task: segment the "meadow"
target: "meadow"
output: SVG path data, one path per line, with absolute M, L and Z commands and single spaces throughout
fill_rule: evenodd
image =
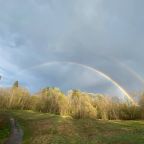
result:
M 85 92 L 82 92 L 78 90 L 72 90 L 66 96 L 59 88 L 45 88 L 36 93 L 32 95 L 29 91 L 24 88 L 20 87 L 17 82 L 10 88 L 1 88 L 0 91 L 0 144 L 3 143 L 10 134 L 10 125 L 9 118 L 11 117 L 15 118 L 20 125 L 24 132 L 23 141 L 24 144 L 86 144 L 143 144 L 144 142 L 144 101 L 144 97 L 142 94 L 140 101 L 135 104 L 128 101 L 124 102 L 119 102 L 116 100 L 111 99 L 103 95 L 97 95 L 93 96 Z
M 31 111 L 23 110 L 14 110 L 12 111 L 7 111 L 7 114 L 8 113 L 17 119 L 21 126 L 24 131 L 23 144 L 143 144 L 144 142 L 144 121 L 142 120 L 124 120 L 126 121 L 120 120 L 100 120 L 87 118 L 83 119 L 75 119 L 71 117 L 67 116 L 61 116 L 53 114 L 36 112 L 29 110 Z

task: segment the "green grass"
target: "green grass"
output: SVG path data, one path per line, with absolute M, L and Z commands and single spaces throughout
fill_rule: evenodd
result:
M 0 112 L 0 144 L 2 144 L 6 139 L 9 135 L 10 133 L 10 123 L 8 115 L 4 114 L 6 113 Z
M 31 111 L 11 111 L 11 114 L 15 117 L 16 117 L 19 122 L 24 130 L 24 144 L 143 144 L 144 142 L 144 121 L 107 121 L 91 119 L 81 119 L 77 120 L 70 117 L 63 117 L 51 114 L 47 114 L 39 113 Z

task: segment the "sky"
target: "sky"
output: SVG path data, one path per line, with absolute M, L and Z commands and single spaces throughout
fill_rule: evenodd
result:
M 97 70 L 109 77 L 125 90 L 129 93 L 139 92 L 144 90 L 144 61 L 143 57 L 144 53 L 144 0 L 0 0 L 0 74 L 2 78 L 0 82 L 0 86 L 10 86 L 14 80 L 19 80 L 22 85 L 34 92 L 38 90 L 42 87 L 51 86 L 55 86 L 59 87 L 64 91 L 77 88 L 84 91 L 106 93 L 116 95 L 121 95 L 119 88 L 111 81 L 91 69 L 87 68 L 87 66 Z

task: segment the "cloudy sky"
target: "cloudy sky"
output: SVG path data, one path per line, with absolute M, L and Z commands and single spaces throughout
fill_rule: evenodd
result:
M 119 89 L 108 79 L 99 73 L 91 69 L 94 69 L 108 76 L 127 91 L 130 93 L 144 90 L 144 8 L 143 10 L 144 0 L 0 0 L 0 75 L 2 75 L 1 86 L 8 86 L 12 84 L 14 80 L 19 80 L 21 84 L 28 88 L 32 91 L 36 91 L 42 87 L 49 86 L 57 86 L 65 91 L 72 88 L 77 88 L 86 91 L 111 93 L 120 95 Z

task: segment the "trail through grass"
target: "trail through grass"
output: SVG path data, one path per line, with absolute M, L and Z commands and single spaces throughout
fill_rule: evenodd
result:
M 23 131 L 17 122 L 14 118 L 10 118 L 11 126 L 11 133 L 9 137 L 6 141 L 5 144 L 22 144 L 23 132 Z
M 28 111 L 11 111 L 11 114 L 18 119 L 19 123 L 20 123 L 24 130 L 24 144 L 143 144 L 144 142 L 144 121 L 106 121 L 91 119 L 81 119 L 77 120 L 70 117 L 63 117 L 51 114 L 37 113 L 38 112 Z

